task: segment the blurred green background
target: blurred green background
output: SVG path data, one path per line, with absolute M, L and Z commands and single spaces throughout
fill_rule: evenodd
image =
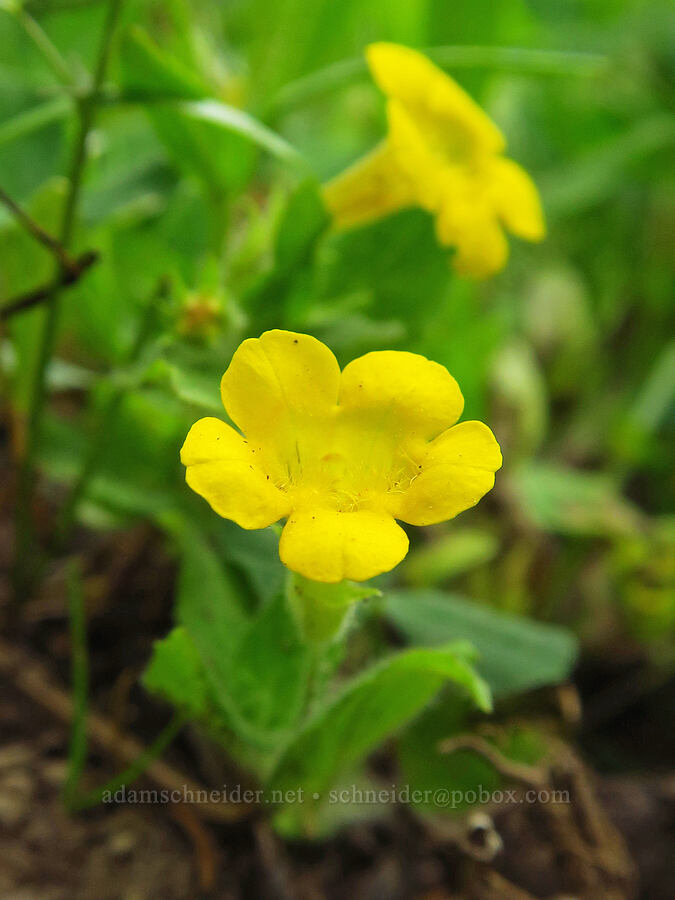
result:
M 671 887 L 666 816 L 653 814 L 639 779 L 673 769 L 675 703 L 675 533 L 673 451 L 675 408 L 675 5 L 653 0 L 296 0 L 0 0 L 0 189 L 51 234 L 67 238 L 73 256 L 95 250 L 97 261 L 60 293 L 55 349 L 46 371 L 47 401 L 37 448 L 32 540 L 23 563 L 36 589 L 12 624 L 9 579 L 0 571 L 0 612 L 18 646 L 47 659 L 57 685 L 74 663 L 74 719 L 66 793 L 100 766 L 86 746 L 86 649 L 90 645 L 92 708 L 113 716 L 156 754 L 190 720 L 169 750 L 168 761 L 209 784 L 228 779 L 317 788 L 394 777 L 415 789 L 501 787 L 511 777 L 469 749 L 439 753 L 447 735 L 482 735 L 511 760 L 537 766 L 562 734 L 571 755 L 577 746 L 600 780 L 628 774 L 638 786 L 632 805 L 611 785 L 613 812 L 625 813 L 649 898 Z M 178 452 L 191 425 L 203 415 L 223 416 L 218 383 L 241 339 L 276 327 L 311 333 L 332 347 L 342 365 L 363 352 L 390 348 L 415 351 L 448 366 L 466 397 L 465 415 L 491 426 L 505 455 L 494 491 L 451 523 L 409 530 L 412 550 L 399 567 L 374 581 L 385 595 L 356 605 L 348 638 L 323 647 L 320 665 L 291 618 L 275 530 L 246 532 L 218 516 L 186 486 Z M 509 156 L 529 171 L 541 191 L 549 232 L 541 245 L 512 241 L 509 263 L 497 277 L 478 282 L 456 276 L 425 211 L 408 209 L 356 231 L 334 233 L 322 204 L 320 185 L 375 146 L 385 133 L 384 100 L 370 79 L 362 53 L 369 42 L 389 40 L 425 50 L 485 108 L 506 135 Z M 0 558 L 8 571 L 17 470 L 25 463 L 46 304 L 7 317 L 8 305 L 53 281 L 54 255 L 0 201 L 0 447 L 7 473 L 0 491 Z M 364 815 L 351 804 L 283 808 L 273 827 L 286 836 L 326 835 Z M 458 638 L 477 647 L 477 669 L 495 696 L 495 714 L 482 717 L 460 686 L 486 698 L 466 651 L 442 648 Z M 92 80 L 115 6 L 119 11 L 101 90 L 92 95 Z M 534 871 L 543 866 L 521 831 L 510 853 Z M 52 760 L 54 739 L 35 738 L 32 707 L 24 717 L 28 740 Z M 93 111 L 93 124 L 77 159 L 82 119 Z M 563 860 L 555 830 L 542 839 Z M 338 848 L 340 892 L 349 860 Z M 168 700 L 179 713 L 162 732 Z M 227 852 L 236 828 L 218 833 Z M 468 800 L 446 814 L 466 813 Z
M 636 646 L 660 672 L 672 671 L 675 618 L 672 439 L 675 386 L 673 263 L 675 220 L 675 13 L 670 3 L 611 0 L 527 2 L 516 0 L 391 0 L 194 2 L 130 0 L 123 7 L 88 152 L 74 250 L 98 249 L 101 259 L 77 285 L 63 292 L 57 357 L 49 368 L 50 406 L 40 450 L 45 496 L 52 501 L 77 474 L 92 435 L 104 434 L 95 473 L 87 483 L 81 521 L 97 528 L 119 527 L 141 517 L 166 525 L 199 503 L 185 491 L 177 449 L 197 415 L 219 414 L 218 381 L 241 337 L 275 326 L 310 332 L 330 344 L 343 364 L 358 353 L 391 347 L 418 351 L 448 366 L 466 395 L 466 417 L 487 420 L 504 448 L 505 464 L 493 496 L 455 522 L 416 534 L 412 554 L 389 579 L 413 587 L 445 586 L 475 601 L 571 626 L 590 653 L 623 653 Z M 478 283 L 454 277 L 425 213 L 410 210 L 344 236 L 328 233 L 315 186 L 371 148 L 384 134 L 383 100 L 368 77 L 361 53 L 375 39 L 435 50 L 435 57 L 487 110 L 507 136 L 509 154 L 529 170 L 542 192 L 550 234 L 541 246 L 512 243 L 512 258 L 500 277 Z M 87 90 L 107 6 L 86 0 L 0 2 L 0 186 L 50 231 L 58 231 L 75 128 L 74 106 Z M 19 455 L 41 316 L 40 308 L 10 320 L 2 344 L 2 370 L 14 452 Z M 52 260 L 3 207 L 0 211 L 0 302 L 49 281 Z M 140 353 L 129 354 L 161 278 L 171 289 L 155 308 Z M 256 536 L 248 535 L 238 563 L 256 547 Z M 116 415 L 100 418 L 117 396 Z

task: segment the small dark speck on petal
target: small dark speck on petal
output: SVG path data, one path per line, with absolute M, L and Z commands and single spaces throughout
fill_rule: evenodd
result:
M 298 344 L 298 339 L 294 339 L 293 342 L 294 344 Z
M 268 475 L 266 476 L 267 480 L 270 480 L 270 476 Z

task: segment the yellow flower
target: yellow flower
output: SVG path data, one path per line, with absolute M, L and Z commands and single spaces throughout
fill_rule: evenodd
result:
M 208 501 L 214 511 L 248 529 L 263 528 L 286 516 L 280 543 L 280 558 L 288 568 L 318 582 L 363 581 L 395 567 L 408 552 L 408 538 L 395 519 L 419 526 L 441 522 L 476 504 L 494 484 L 494 474 L 501 464 L 500 448 L 488 427 L 474 420 L 455 425 L 464 405 L 459 386 L 444 367 L 417 354 L 394 351 L 371 352 L 350 362 L 342 372 L 331 350 L 311 336 L 276 329 L 241 343 L 221 381 L 221 395 L 226 411 L 241 433 L 215 417 L 200 419 L 191 429 L 180 453 L 189 486 Z
M 455 247 L 454 267 L 460 274 L 486 278 L 504 267 L 509 253 L 504 229 L 531 242 L 541 240 L 545 234 L 545 224 L 537 189 L 527 173 L 518 164 L 502 155 L 506 143 L 499 129 L 454 80 L 418 52 L 395 44 L 379 43 L 368 46 L 366 54 L 373 78 L 387 97 L 388 134 L 382 145 L 324 186 L 324 199 L 338 229 L 367 223 L 404 207 L 419 206 L 434 215 L 438 240 L 444 246 Z

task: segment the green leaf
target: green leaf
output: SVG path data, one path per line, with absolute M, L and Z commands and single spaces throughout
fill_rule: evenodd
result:
M 238 735 L 245 740 L 260 747 L 271 747 L 284 736 L 299 717 L 305 701 L 307 677 L 309 669 L 309 649 L 300 639 L 295 621 L 288 607 L 283 593 L 279 593 L 252 618 L 243 611 L 239 592 L 221 560 L 203 536 L 189 530 L 182 538 L 183 556 L 179 579 L 177 615 L 179 621 L 187 630 L 199 653 L 214 702 Z
M 250 531 L 241 528 L 233 522 L 213 516 L 209 509 L 214 540 L 228 562 L 242 575 L 254 594 L 263 604 L 267 604 L 284 591 L 288 572 L 279 559 L 278 547 L 279 538 L 273 527 Z
M 0 269 L 0 301 L 12 298 L 47 283 L 54 273 L 54 260 L 52 254 L 25 229 L 4 206 L 0 204 L 0 258 L 2 262 Z M 43 183 L 23 205 L 26 211 L 36 223 L 48 233 L 53 234 L 58 230 L 59 216 L 67 188 L 67 182 L 58 176 Z
M 432 585 L 451 578 L 491 561 L 499 550 L 499 539 L 494 535 L 484 530 L 464 528 L 456 530 L 427 545 L 423 546 L 409 554 L 402 567 L 403 578 L 414 586 L 423 586 Z
M 252 151 L 256 146 L 295 166 L 302 163 L 300 155 L 284 140 L 250 115 L 213 97 L 213 91 L 194 73 L 159 49 L 141 29 L 134 29 L 124 43 L 121 64 L 124 89 L 131 99 L 141 101 L 161 140 L 179 167 L 197 175 L 203 180 L 210 191 L 227 191 L 240 188 L 250 175 L 254 159 Z
M 232 654 L 227 681 L 219 686 L 219 694 L 240 735 L 251 742 L 262 745 L 275 745 L 281 736 L 287 733 L 298 719 L 305 704 L 310 658 L 309 648 L 300 639 L 296 625 L 283 595 L 279 594 L 273 601 L 263 608 L 247 629 Z
M 492 375 L 493 393 L 500 409 L 504 409 L 504 415 L 508 417 L 513 435 L 510 457 L 530 457 L 540 446 L 547 432 L 549 411 L 546 383 L 537 358 L 530 344 L 520 338 L 503 344 L 492 364 Z
M 54 259 L 47 249 L 25 230 L 4 206 L 0 206 L 0 304 L 50 282 L 54 274 Z M 13 354 L 11 380 L 12 399 L 19 411 L 28 408 L 31 396 L 32 380 L 39 352 L 41 331 L 44 326 L 45 309 L 39 306 L 14 318 L 11 328 Z M 57 233 L 60 214 L 66 191 L 66 180 L 57 177 L 44 182 L 25 204 L 25 209 L 32 219 L 49 233 Z
M 398 319 L 406 323 L 415 338 L 426 326 L 428 317 L 440 307 L 452 277 L 448 252 L 439 246 L 434 235 L 432 218 L 424 211 L 408 209 L 361 227 L 331 235 L 322 248 L 320 278 L 323 285 L 322 300 L 353 294 L 364 294 L 371 298 L 370 315 L 375 319 Z
M 386 615 L 412 643 L 426 645 L 441 644 L 452 639 L 470 640 L 480 653 L 477 669 L 487 681 L 495 694 L 514 693 L 561 681 L 568 677 L 576 659 L 577 645 L 574 637 L 567 629 L 503 613 L 486 606 L 437 590 L 412 590 L 388 593 L 383 601 Z
M 285 207 L 277 229 L 275 245 L 275 259 L 277 268 L 288 271 L 304 264 L 311 258 L 317 239 L 325 232 L 330 220 L 322 200 L 318 183 L 313 180 L 304 180 L 291 194 Z
M 373 666 L 347 684 L 341 693 L 316 713 L 286 748 L 271 779 L 271 787 L 284 790 L 301 787 L 310 792 L 323 793 L 340 774 L 353 766 L 419 712 L 448 680 L 466 689 L 478 707 L 487 712 L 491 706 L 490 695 L 487 686 L 471 667 L 472 648 L 461 642 L 434 649 L 412 649 L 392 656 Z
M 638 427 L 649 433 L 656 431 L 667 417 L 668 411 L 672 408 L 675 397 L 675 339 L 666 344 L 662 351 L 655 360 L 646 379 L 640 387 L 637 398 L 628 413 L 628 419 Z
M 302 182 L 290 195 L 275 227 L 274 244 L 274 260 L 271 268 L 263 272 L 249 284 L 244 301 L 250 316 L 259 322 L 259 327 L 276 327 L 280 315 L 289 324 L 299 329 L 306 329 L 319 292 L 316 275 L 318 254 L 322 245 L 320 240 L 327 230 L 329 219 L 321 197 L 318 183 L 310 178 Z
M 440 67 L 453 71 L 459 68 L 483 68 L 537 75 L 593 75 L 603 70 L 608 64 L 607 57 L 596 54 L 576 52 L 485 46 L 457 46 L 433 47 L 424 52 Z M 362 57 L 341 60 L 283 85 L 276 95 L 274 102 L 276 108 L 284 111 L 316 100 L 325 94 L 345 87 L 368 78 L 368 65 Z
M 285 162 L 297 167 L 307 167 L 299 152 L 286 141 L 246 112 L 214 99 L 199 101 L 185 102 L 178 105 L 178 109 L 187 119 L 197 122 L 214 124 L 218 128 L 241 136 Z
M 151 659 L 142 679 L 144 685 L 149 691 L 160 695 L 195 718 L 203 718 L 207 716 L 209 708 L 207 683 L 199 654 L 186 629 L 180 626 L 175 628 L 164 638 L 155 642 Z
M 484 804 L 490 801 L 493 792 L 508 786 L 490 762 L 467 748 L 450 753 L 440 753 L 438 747 L 443 740 L 465 733 L 470 729 L 468 704 L 457 703 L 457 698 L 449 696 L 427 710 L 405 731 L 397 745 L 397 755 L 401 770 L 401 780 L 409 789 L 413 805 L 432 814 L 465 814 L 467 809 L 479 803 Z M 498 736 L 497 749 L 506 758 L 527 765 L 536 764 L 547 751 L 544 735 L 530 727 L 507 723 L 501 727 Z
M 66 118 L 72 110 L 72 103 L 68 97 L 59 97 L 22 111 L 0 125 L 0 146 L 25 137 L 55 122 Z
M 655 441 L 659 432 L 668 421 L 668 416 L 675 403 L 675 341 L 670 341 L 654 360 L 649 372 L 641 385 L 633 402 L 623 414 L 617 424 L 614 443 L 621 458 L 633 463 L 643 461 L 652 467 L 656 458 Z M 666 432 L 664 444 L 668 445 L 668 437 Z
M 81 520 L 94 527 L 117 528 L 130 517 L 141 517 L 152 520 L 160 520 L 175 506 L 179 499 L 175 489 L 163 479 L 160 467 L 155 462 L 154 480 L 143 464 L 148 458 L 141 455 L 127 463 L 125 456 L 133 442 L 129 443 L 129 430 L 125 445 L 118 440 L 118 434 L 111 434 L 109 443 L 105 450 L 105 458 L 100 458 L 99 467 L 88 484 L 79 515 Z M 50 413 L 45 416 L 39 459 L 40 467 L 53 481 L 72 484 L 80 474 L 89 447 L 82 429 Z
M 522 466 L 511 476 L 515 495 L 520 502 L 525 513 L 539 528 L 554 533 L 592 537 L 612 536 L 633 534 L 638 524 L 638 513 L 620 494 L 611 477 L 604 474 L 578 471 L 554 464 L 531 462 Z
M 274 831 L 288 841 L 310 839 L 314 841 L 331 839 L 349 827 L 390 818 L 397 798 L 393 793 L 386 793 L 380 780 L 359 768 L 345 772 L 332 786 L 328 803 L 314 802 L 312 798 L 300 793 L 276 811 L 273 820 Z
M 145 109 L 161 141 L 171 156 L 176 166 L 186 174 L 196 175 L 211 194 L 226 194 L 232 190 L 238 190 L 246 183 L 252 171 L 254 161 L 253 148 L 248 140 L 233 132 L 202 121 L 188 120 L 175 103 L 148 104 Z
M 224 416 L 223 406 L 219 394 L 219 380 L 213 371 L 195 368 L 176 363 L 167 359 L 161 359 L 156 362 L 152 370 L 152 375 L 160 380 L 166 377 L 169 387 L 179 399 L 196 407 L 201 407 L 206 413 Z
M 411 793 L 422 791 L 422 802 L 412 804 L 429 813 L 462 814 L 472 805 L 466 801 L 466 793 L 480 786 L 491 793 L 500 785 L 499 777 L 494 768 L 486 759 L 468 750 L 447 754 L 440 753 L 438 747 L 441 741 L 470 729 L 470 709 L 467 703 L 459 701 L 457 697 L 447 696 L 426 710 L 405 731 L 397 742 L 396 755 L 401 768 L 401 781 L 410 787 Z M 434 805 L 434 798 L 449 796 L 449 806 Z
M 182 550 L 181 566 L 179 575 L 176 613 L 179 623 L 186 627 L 200 654 L 205 666 L 217 684 L 224 685 L 228 683 L 231 666 L 231 656 L 242 637 L 247 625 L 247 619 L 241 605 L 236 587 L 227 574 L 221 561 L 204 537 L 190 528 L 180 538 Z
M 185 491 L 179 480 L 178 450 L 185 436 L 187 425 L 178 403 L 170 395 L 151 389 L 135 387 L 126 392 L 104 429 L 105 441 L 98 448 L 97 468 L 87 487 L 86 499 L 111 510 L 133 515 L 158 519 L 179 502 Z M 78 474 L 91 441 L 96 439 L 102 416 L 106 416 L 111 395 L 116 389 L 114 378 L 99 379 L 90 394 L 91 407 L 85 420 L 78 421 L 53 414 L 46 416 L 44 434 L 40 452 L 40 463 L 52 476 L 69 482 Z
M 603 141 L 563 168 L 553 173 L 543 180 L 542 191 L 545 207 L 550 218 L 560 218 L 588 210 L 615 194 L 617 186 L 637 163 L 675 146 L 675 126 L 669 114 L 658 112 L 633 122 L 628 129 Z
M 183 401 L 223 418 L 226 414 L 220 396 L 220 381 L 225 367 L 238 345 L 238 340 L 219 334 L 217 342 L 212 345 L 192 344 L 184 340 L 174 340 L 165 342 L 160 359 L 155 363 L 152 373 L 161 384 L 166 382 L 174 394 Z
M 191 71 L 176 59 L 169 56 L 159 48 L 141 28 L 135 26 L 127 32 L 122 42 L 120 52 L 125 100 L 191 100 L 204 98 L 209 95 L 208 87 L 197 73 Z

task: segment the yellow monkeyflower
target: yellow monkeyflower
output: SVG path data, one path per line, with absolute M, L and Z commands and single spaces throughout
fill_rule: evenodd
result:
M 434 216 L 439 244 L 455 248 L 454 267 L 458 273 L 480 278 L 490 276 L 504 267 L 509 253 L 504 229 L 528 241 L 539 241 L 545 236 L 545 224 L 537 189 L 527 173 L 518 164 L 502 155 L 506 141 L 496 125 L 458 84 L 423 55 L 411 49 L 390 43 L 378 43 L 368 46 L 366 54 L 372 76 L 387 98 L 388 136 L 376 149 L 324 186 L 324 199 L 338 229 L 364 224 L 405 207 L 420 206 Z
M 494 474 L 501 464 L 500 448 L 488 426 L 474 420 L 455 425 L 463 409 L 463 397 L 456 382 L 443 366 L 414 353 L 394 351 L 371 352 L 350 362 L 342 372 L 331 350 L 311 336 L 276 329 L 241 343 L 221 381 L 221 395 L 226 411 L 240 432 L 214 417 L 203 418 L 193 425 L 180 452 L 188 485 L 208 501 L 214 511 L 248 529 L 263 528 L 286 517 L 280 543 L 280 558 L 288 568 L 315 581 L 333 583 L 346 579 L 363 581 L 395 567 L 408 552 L 408 538 L 395 519 L 419 526 L 441 522 L 474 505 L 494 485 Z

